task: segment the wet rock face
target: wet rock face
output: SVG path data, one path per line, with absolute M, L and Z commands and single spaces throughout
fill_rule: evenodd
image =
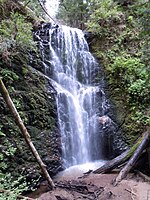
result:
M 4 64 L 0 65 L 0 72 L 2 68 L 3 69 L 9 70 L 18 76 L 18 80 L 12 78 L 11 80 L 6 77 L 3 80 L 18 111 L 21 117 L 31 136 L 32 141 L 36 148 L 43 161 L 47 166 L 47 168 L 51 176 L 53 176 L 62 169 L 61 154 L 61 142 L 58 125 L 57 118 L 57 112 L 55 98 L 55 92 L 51 86 L 42 75 L 38 72 L 42 67 L 41 62 L 36 62 L 36 56 L 32 61 L 34 62 L 29 62 L 30 58 L 28 55 L 17 55 L 19 56 L 11 61 L 11 68 Z M 0 170 L 5 173 L 6 172 L 10 172 L 14 177 L 18 177 L 21 174 L 26 176 L 28 182 L 32 183 L 34 180 L 39 181 L 39 177 L 41 177 L 41 172 L 38 165 L 36 161 L 24 140 L 20 132 L 11 115 L 9 110 L 6 106 L 0 94 L 0 131 L 6 135 L 0 138 L 0 152 L 2 152 L 4 161 L 7 165 L 0 167 Z M 47 87 L 49 84 L 49 92 Z M 12 147 L 14 151 L 12 153 Z
M 61 156 L 61 142 L 60 138 L 59 131 L 56 127 L 54 130 L 44 130 L 36 135 L 36 138 L 34 135 L 33 140 L 33 142 L 43 161 L 46 164 L 48 172 L 49 172 L 52 177 L 58 173 L 58 172 L 62 170 L 61 161 L 60 154 Z M 27 128 L 33 133 L 35 128 L 31 126 Z
M 87 40 L 89 47 L 91 43 L 95 36 L 94 35 L 92 32 L 84 31 L 84 36 L 86 40 L 86 42 Z
M 49 45 L 50 39 L 50 34 L 53 35 L 57 32 L 59 26 L 57 24 L 47 23 L 41 22 L 39 25 L 34 28 L 33 33 L 33 40 L 37 42 L 37 46 L 39 51 L 39 55 L 37 57 L 37 55 L 33 53 L 31 56 L 30 64 L 31 66 L 44 74 L 51 74 L 50 67 L 49 69 L 45 69 L 45 68 L 42 61 L 43 61 L 43 54 L 45 59 L 47 62 L 45 63 L 49 66 L 51 66 L 50 59 L 51 61 Z M 56 37 L 52 37 L 54 38 Z
M 101 153 L 103 157 L 103 159 L 111 159 L 115 157 L 120 154 L 127 149 L 127 145 L 125 141 L 124 141 L 120 131 L 119 130 L 118 126 L 108 115 L 104 115 L 99 117 L 98 116 L 99 128 L 99 134 L 101 134 L 101 143 L 102 151 Z
M 41 22 L 38 27 L 34 29 L 33 33 L 34 39 L 35 41 L 39 41 L 43 40 L 41 41 L 46 44 L 48 41 L 49 43 L 49 34 L 50 30 L 52 32 L 56 32 L 59 26 L 57 24 L 47 23 Z

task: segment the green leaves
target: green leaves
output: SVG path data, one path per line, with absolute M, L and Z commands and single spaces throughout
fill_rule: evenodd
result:
M 132 4 L 127 4 L 128 7 L 124 7 L 121 1 L 115 1 L 116 3 L 120 2 L 119 4 L 115 4 L 113 0 L 92 0 L 93 4 L 91 6 L 91 14 L 89 20 L 87 24 L 88 30 L 92 32 L 95 36 L 93 40 L 93 44 L 92 49 L 95 49 L 95 54 L 100 60 L 105 71 L 106 76 L 105 77 L 109 86 L 110 92 L 114 98 L 114 102 L 116 103 L 118 107 L 126 107 L 126 109 L 129 113 L 128 119 L 126 120 L 125 125 L 127 127 L 127 131 L 132 132 L 137 132 L 141 129 L 146 125 L 150 125 L 150 114 L 149 110 L 150 110 L 149 104 L 150 100 L 150 80 L 149 57 L 149 27 L 149 18 L 148 16 L 149 12 L 148 5 L 149 3 L 142 0 L 132 1 Z M 118 103 L 121 102 L 120 106 Z
M 120 12 L 116 3 L 112 0 L 103 0 L 99 1 L 95 0 L 92 0 L 92 4 L 90 8 L 91 12 L 92 11 L 88 21 L 87 24 L 88 30 L 94 32 L 95 34 L 100 35 L 100 33 L 104 34 L 104 29 L 103 29 L 105 26 L 105 30 L 109 25 L 110 27 L 111 21 L 115 20 L 115 21 L 119 20 L 121 16 L 121 12 Z
M 14 24 L 13 30 L 14 32 L 14 38 L 16 41 L 16 45 L 17 45 L 28 48 L 32 48 L 32 44 L 33 46 L 34 44 L 32 36 L 32 24 L 27 22 L 26 21 L 25 17 L 24 17 L 21 15 L 17 13 L 15 13 L 11 15 L 12 19 L 12 20 Z
M 10 70 L 6 69 L 2 69 L 0 73 L 0 74 L 3 78 L 5 81 L 12 81 L 10 82 L 17 81 L 19 78 L 19 76 L 14 72 Z
M 17 196 L 27 189 L 26 183 L 23 176 L 21 176 L 17 178 L 14 181 L 11 174 L 10 173 L 4 174 L 0 172 L 0 188 L 4 190 L 6 190 L 6 192 L 2 193 L 0 193 L 0 200 L 13 200 L 17 199 Z
M 34 17 L 37 16 L 38 17 L 42 17 L 42 20 L 44 16 L 45 18 L 45 14 L 39 3 L 39 1 L 35 0 L 29 0 L 31 1 L 27 0 L 21 0 L 21 2 L 25 3 L 23 4 L 30 8 L 33 13 Z M 40 0 L 40 1 L 44 6 L 46 1 L 46 0 Z
M 137 96 L 137 95 L 141 97 L 143 97 L 147 95 L 146 86 L 146 80 L 139 79 L 137 80 L 131 84 L 129 88 L 128 87 L 129 94 Z
M 86 22 L 89 15 L 89 11 L 90 5 L 91 0 L 86 1 L 84 0 L 62 0 L 64 1 L 60 1 L 59 9 L 57 14 L 57 18 L 62 21 L 64 23 L 73 27 L 75 27 L 83 29 L 84 27 L 84 23 Z
M 118 78 L 118 85 L 120 81 L 121 83 L 121 87 L 124 89 L 126 89 L 127 93 L 131 96 L 132 100 L 134 99 L 138 101 L 141 101 L 141 98 L 143 98 L 143 102 L 148 101 L 149 97 L 150 85 L 150 81 L 149 72 L 145 65 L 143 64 L 139 58 L 132 57 L 129 55 L 125 56 L 119 56 L 115 58 L 114 62 L 109 69 L 112 76 L 116 77 L 117 80 Z
M 127 74 L 128 75 L 134 74 L 136 77 L 136 75 L 140 75 L 141 72 L 139 71 L 142 70 L 144 68 L 144 64 L 142 64 L 139 58 L 135 58 L 130 56 L 131 55 L 126 55 L 124 56 L 119 56 L 114 59 L 114 63 L 111 65 L 112 71 L 112 72 L 116 73 L 116 72 L 122 75 L 123 76 Z
M 11 53 L 13 54 L 14 52 L 16 55 L 16 49 L 24 49 L 24 51 L 27 51 L 29 49 L 36 49 L 34 41 L 33 43 L 32 32 L 32 24 L 26 21 L 26 18 L 22 15 L 18 13 L 11 13 L 11 14 L 10 18 L 2 20 L 0 26 L 0 52 L 3 56 L 1 57 L 6 57 L 7 61 Z

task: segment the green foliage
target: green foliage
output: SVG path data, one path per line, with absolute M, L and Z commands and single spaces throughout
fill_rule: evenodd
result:
M 7 139 L 5 134 L 4 133 L 1 137 L 3 136 L 3 144 L 0 145 L 0 149 L 3 151 L 0 153 L 0 162 L 1 160 L 0 165 L 0 171 L 2 170 L 6 170 L 8 166 L 7 165 L 7 158 L 13 157 L 16 151 L 16 149 L 12 143 Z
M 90 0 L 86 1 L 82 0 L 62 0 L 64 1 L 60 1 L 60 4 L 58 12 L 56 17 L 64 23 L 73 27 L 75 27 L 79 28 L 84 29 L 84 24 L 87 20 L 87 18 L 89 14 L 89 8 Z
M 13 160 L 15 154 L 17 149 L 16 148 L 12 142 L 8 139 L 9 137 L 5 135 L 7 134 L 1 134 L 0 137 L 2 137 L 2 143 L 0 146 L 0 184 L 0 189 L 4 190 L 3 194 L 1 191 L 0 196 L 0 200 L 12 200 L 17 199 L 17 196 L 27 189 L 27 184 L 24 177 L 22 176 L 20 176 L 14 179 L 14 177 L 9 173 L 4 173 L 7 171 L 11 164 L 9 162 L 8 164 L 8 159 Z M 3 129 L 2 131 L 3 126 L 0 126 L 0 134 L 1 132 L 3 133 Z M 8 133 L 11 134 L 11 133 L 12 132 Z
M 148 1 L 147 4 L 144 5 L 140 7 L 139 13 L 141 17 L 140 18 L 139 23 L 140 21 L 140 26 L 141 30 L 140 35 L 141 37 L 144 41 L 142 48 L 142 54 L 143 52 L 142 58 L 146 65 L 149 65 L 150 63 L 150 38 L 149 40 L 150 36 L 150 16 L 149 18 L 150 12 L 150 6 L 148 6 Z
M 8 156 L 13 156 L 16 151 L 16 148 L 11 144 L 10 144 L 8 140 L 5 140 L 5 144 L 9 147 L 8 148 L 5 152 L 5 155 Z M 9 144 L 9 145 L 8 146 L 8 144 Z
M 148 97 L 150 92 L 149 92 L 150 90 L 150 86 L 149 79 L 138 79 L 130 85 L 128 89 L 130 95 L 136 99 L 142 101 L 143 99 L 143 103 L 147 103 L 146 102 L 148 103 L 149 97 Z M 148 77 L 148 76 L 147 72 L 145 75 Z
M 5 52 L 9 49 L 10 49 L 14 42 L 14 41 L 8 38 L 2 37 L 0 34 L 0 54 L 1 54 Z
M 114 16 L 117 12 L 118 13 L 117 7 L 118 9 L 118 7 L 116 3 L 113 2 L 115 1 L 109 0 L 103 0 L 99 1 L 95 0 L 92 0 L 92 5 L 94 6 L 91 6 L 92 10 L 91 19 L 95 20 L 96 19 L 102 19 L 104 20 Z
M 101 23 L 105 23 L 105 21 L 109 20 L 113 17 L 114 19 L 119 16 L 120 11 L 117 10 L 117 4 L 112 0 L 100 0 L 102 1 L 96 0 L 64 0 L 59 2 L 61 3 L 60 4 L 58 12 L 57 17 L 59 20 L 63 20 L 63 22 L 71 26 L 76 27 L 83 29 L 85 28 L 85 24 L 87 25 L 89 30 L 93 32 L 100 30 L 100 25 Z
M 0 193 L 0 200 L 12 200 L 17 199 L 17 196 L 27 189 L 27 185 L 23 176 L 21 176 L 17 178 L 14 181 L 10 173 L 4 174 L 0 172 L 0 188 L 6 191 L 2 193 Z
M 142 70 L 144 67 L 144 66 L 140 61 L 140 59 L 136 58 L 130 57 L 130 55 L 126 55 L 126 57 L 124 56 L 119 56 L 114 59 L 114 63 L 110 66 L 111 70 L 112 76 L 118 77 L 117 76 L 121 77 L 123 85 L 123 88 L 126 85 L 131 85 L 135 80 L 137 76 L 140 78 L 142 77 L 139 77 L 143 75 Z
M 26 49 L 31 49 L 35 48 L 35 43 L 33 42 L 32 33 L 32 24 L 27 22 L 24 16 L 19 14 L 20 13 L 12 13 L 9 19 L 2 20 L 1 24 L 0 25 L 0 45 L 1 43 L 0 53 L 2 53 L 5 51 L 14 51 L 12 50 L 18 47 L 23 49 L 24 47 L 24 51 Z
M 39 1 L 33 0 L 27 1 L 29 0 L 19 0 L 24 3 L 23 4 L 29 7 L 32 11 L 33 13 L 34 11 L 34 18 L 35 16 L 39 18 L 40 17 L 44 18 L 45 16 L 45 14 L 42 8 L 39 3 Z M 44 6 L 46 2 L 46 0 L 40 0 L 40 1 L 43 5 Z
M 31 126 L 36 127 L 36 131 L 33 136 L 33 140 L 37 143 L 35 135 L 49 129 L 54 130 L 55 122 L 54 117 L 49 116 L 49 112 L 54 116 L 54 102 L 48 98 L 48 95 L 45 88 L 45 81 L 43 77 L 36 73 L 28 67 L 29 63 L 29 56 L 30 50 L 33 50 L 36 55 L 35 44 L 32 38 L 32 25 L 29 21 L 33 22 L 30 16 L 26 14 L 24 6 L 19 6 L 18 1 L 4 0 L 0 0 L 0 72 L 0 77 L 2 77 L 6 85 L 10 95 L 22 119 L 29 127 Z M 40 175 L 39 168 L 35 160 L 30 151 L 26 145 L 24 140 L 21 135 L 19 129 L 16 125 L 14 120 L 0 94 L 0 167 L 0 175 L 4 175 L 0 177 L 0 188 L 11 191 L 11 197 L 6 194 L 0 194 L 0 199 L 15 199 L 18 194 L 22 192 L 19 188 L 22 181 L 16 178 L 24 167 L 24 174 L 29 177 L 32 185 L 34 184 L 31 176 L 36 180 L 35 186 L 39 180 L 36 177 Z M 37 8 L 33 4 L 38 2 L 34 0 L 25 2 L 29 2 L 28 7 L 32 1 L 32 8 Z M 36 61 L 36 67 L 40 68 L 41 67 L 40 63 Z M 14 180 L 10 177 L 14 177 L 18 183 L 14 184 Z M 30 96 L 32 97 L 35 93 L 34 99 L 30 100 Z M 10 176 L 4 173 L 7 172 L 11 172 Z M 41 148 L 41 143 L 39 140 L 39 148 Z
M 150 82 L 149 72 L 145 65 L 143 64 L 139 58 L 135 58 L 130 56 L 131 55 L 126 55 L 126 57 L 124 56 L 119 56 L 114 59 L 114 63 L 110 65 L 110 68 L 109 68 L 111 75 L 114 79 L 115 77 L 117 82 L 118 80 L 118 84 L 121 83 L 120 86 L 124 89 L 126 89 L 129 94 L 130 95 L 131 95 L 133 101 L 133 96 L 138 102 L 138 100 L 144 102 L 148 101 L 149 100 Z
M 0 73 L 0 74 L 3 78 L 3 80 L 8 81 L 10 82 L 8 83 L 15 81 L 17 81 L 19 78 L 19 76 L 14 72 L 8 69 L 2 69 Z
M 112 0 L 101 0 L 103 1 L 92 0 L 92 3 L 91 8 L 92 12 L 87 23 L 88 29 L 88 30 L 93 32 L 95 34 L 100 35 L 100 34 L 104 36 L 104 33 L 106 33 L 106 28 L 115 21 L 120 21 L 120 20 L 122 17 L 121 13 L 118 8 L 117 4 Z
M 114 96 L 114 103 L 118 104 L 121 103 L 123 104 L 117 106 L 120 110 L 120 106 L 125 108 L 128 113 L 128 117 L 127 117 L 124 125 L 125 131 L 132 134 L 141 132 L 141 130 L 146 126 L 150 125 L 149 109 L 150 110 L 149 104 L 150 100 L 150 89 L 149 48 L 149 24 L 149 9 L 148 2 L 141 0 L 129 2 L 125 1 L 121 2 L 117 1 L 114 2 L 110 0 L 98 1 L 95 0 L 96 4 L 93 4 L 93 9 L 89 20 L 87 24 L 88 30 L 92 32 L 95 36 L 92 47 L 94 50 L 95 54 L 101 61 L 102 65 L 105 70 L 106 78 L 111 91 L 112 99 Z M 119 5 L 115 4 L 119 2 Z M 127 5 L 128 9 L 125 9 Z
M 144 111 L 144 113 L 142 108 L 137 109 L 137 107 L 135 106 L 133 106 L 131 112 L 132 110 L 133 115 L 132 113 L 131 120 L 134 121 L 135 121 L 139 124 L 143 124 L 141 125 L 149 126 L 150 124 L 150 117 L 148 111 L 146 113 L 144 109 Z

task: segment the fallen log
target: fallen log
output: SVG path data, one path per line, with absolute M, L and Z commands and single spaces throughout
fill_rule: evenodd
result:
M 39 165 L 42 172 L 52 189 L 55 187 L 54 183 L 49 175 L 45 165 L 41 159 L 33 143 L 32 142 L 31 138 L 21 118 L 15 106 L 12 101 L 6 88 L 2 80 L 0 78 L 0 91 L 7 105 L 10 110 L 10 111 L 14 118 L 16 123 L 18 126 L 24 138 L 32 153 L 36 160 Z
M 96 175 L 96 173 L 98 174 L 103 173 L 107 173 L 114 169 L 120 165 L 126 162 L 134 153 L 138 147 L 144 139 L 144 135 L 141 136 L 143 137 L 140 137 L 136 143 L 129 149 L 122 153 L 122 154 L 111 160 L 106 162 L 106 163 L 99 168 L 92 172 L 95 173 Z
M 93 171 L 94 174 L 107 173 L 111 171 L 111 170 L 115 168 L 119 165 L 120 165 L 124 162 L 125 162 L 127 157 L 129 153 L 129 150 L 126 150 L 126 151 L 122 153 L 122 154 L 111 160 L 106 162 L 106 163 L 99 168 Z
M 124 179 L 128 173 L 133 167 L 137 161 L 140 156 L 142 152 L 146 147 L 148 144 L 150 140 L 150 132 L 146 132 L 144 135 L 144 137 L 137 149 L 136 149 L 134 153 L 128 162 L 122 170 L 121 170 L 114 183 L 115 187 L 122 179 Z

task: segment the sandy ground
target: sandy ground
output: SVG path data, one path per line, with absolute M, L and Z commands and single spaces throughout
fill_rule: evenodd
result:
M 112 173 L 114 174 L 92 174 L 81 176 L 78 177 L 73 175 L 71 176 L 61 176 L 55 180 L 57 186 L 53 191 L 49 191 L 44 193 L 41 195 L 34 193 L 34 195 L 32 195 L 32 198 L 38 196 L 37 200 L 92 200 L 105 200 L 109 199 L 118 200 L 150 200 L 150 183 L 145 181 L 141 178 L 140 177 L 133 174 L 129 174 L 126 180 L 121 181 L 118 185 L 114 187 L 113 185 L 113 181 L 117 175 L 117 173 Z M 64 188 L 59 187 L 58 188 L 59 184 L 64 184 L 64 187 L 68 187 L 68 183 L 77 186 L 77 191 L 76 189 Z M 84 190 L 84 188 L 79 189 L 81 185 L 87 186 L 85 187 L 88 191 Z

